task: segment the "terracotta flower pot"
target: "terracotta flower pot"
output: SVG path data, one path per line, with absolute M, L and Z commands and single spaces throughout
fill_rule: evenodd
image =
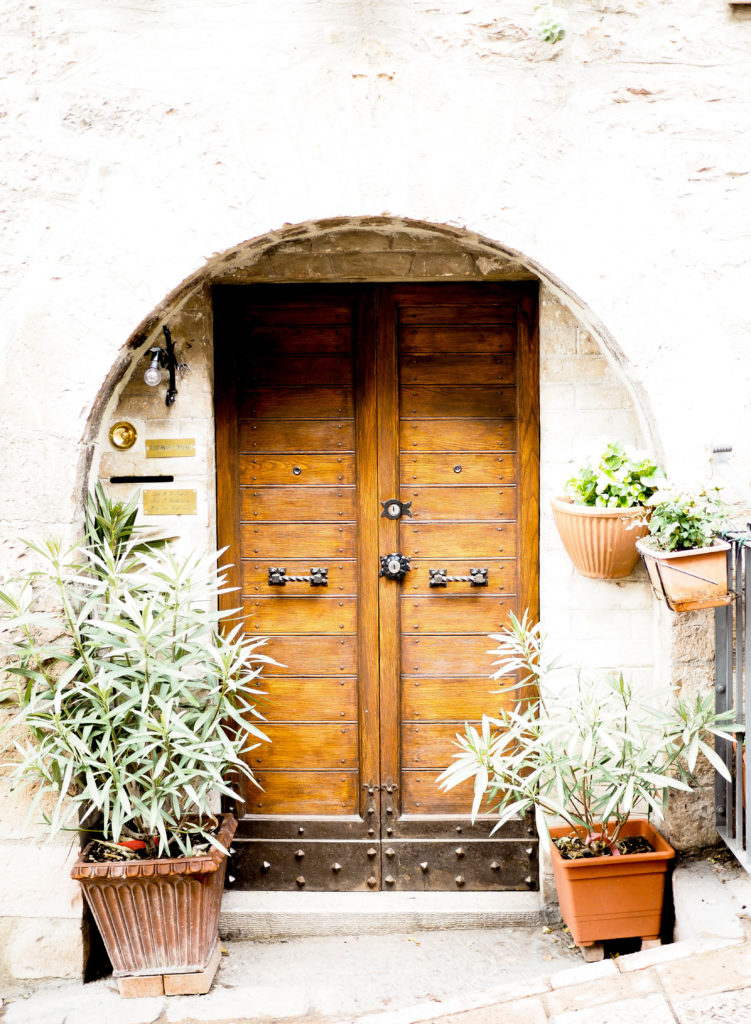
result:
M 99 863 L 85 861 L 87 847 L 72 869 L 71 876 L 79 880 L 113 965 L 115 976 L 190 973 L 205 970 L 217 941 L 218 923 L 224 880 L 226 856 L 214 848 L 200 856 Z M 238 823 L 232 815 L 224 815 L 217 838 L 228 849 Z
M 635 567 L 639 557 L 635 542 L 647 533 L 646 509 L 642 507 L 624 508 L 608 508 L 587 506 L 574 504 L 568 496 L 553 499 L 552 504 L 556 525 L 564 546 L 577 572 L 588 578 L 607 579 L 617 579 L 629 576 Z
M 564 860 L 553 842 L 551 846 L 554 873 L 562 917 L 578 946 L 586 946 L 606 940 L 633 937 L 656 939 L 660 933 L 665 877 L 668 863 L 675 855 L 674 850 L 645 819 L 631 819 L 622 827 L 621 836 L 643 835 L 654 848 L 654 852 L 573 860 Z M 570 826 L 550 828 L 551 840 L 571 834 Z
M 655 594 L 673 610 L 679 612 L 727 605 L 733 596 L 728 593 L 727 560 L 728 542 L 718 540 L 712 547 L 669 552 L 651 548 L 646 541 L 640 541 L 637 546 L 645 564 Z

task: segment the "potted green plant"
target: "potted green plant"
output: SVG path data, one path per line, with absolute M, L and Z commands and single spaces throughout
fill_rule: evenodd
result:
M 637 700 L 621 674 L 612 679 L 586 677 L 547 659 L 540 627 L 510 615 L 509 625 L 491 638 L 498 641 L 495 679 L 517 676 L 502 692 L 519 689 L 522 695 L 512 710 L 502 710 L 498 718 L 483 717 L 481 728 L 468 725 L 457 739 L 459 754 L 438 780 L 445 790 L 474 779 L 473 819 L 487 798 L 490 811 L 499 815 L 495 829 L 532 808 L 563 823 L 550 828 L 551 852 L 562 915 L 577 945 L 601 955 L 601 940 L 630 937 L 654 940 L 659 936 L 665 871 L 674 851 L 648 820 L 636 816 L 637 807 L 661 820 L 670 789 L 689 790 L 697 783 L 694 772 L 698 756 L 702 753 L 725 779 L 730 774 L 710 743 L 711 736 L 732 739 L 727 731 L 732 712 L 715 713 L 712 697 L 677 702 L 665 711 L 656 702 L 646 705 Z
M 208 991 L 218 959 L 217 932 L 226 856 L 237 823 L 231 814 L 219 820 L 212 813 L 219 795 L 238 800 L 232 779 L 254 776 L 244 755 L 265 739 L 255 701 L 260 670 L 271 659 L 259 652 L 263 639 L 244 637 L 240 624 L 228 629 L 227 614 L 214 611 L 225 582 L 215 555 L 178 557 L 168 544 L 144 543 L 135 530 L 136 503 L 108 502 L 100 487 L 89 501 L 85 542 L 69 551 L 56 539 L 28 545 L 38 565 L 0 589 L 0 624 L 7 646 L 6 682 L 2 696 L 17 707 L 11 723 L 13 785 L 35 788 L 30 815 L 46 793 L 58 794 L 54 810 L 47 820 L 51 830 L 84 827 L 100 837 L 86 846 L 72 872 L 81 883 L 117 975 L 148 975 L 154 980 L 149 991 L 187 991 L 172 975 L 190 973 L 200 979 L 188 991 Z
M 676 612 L 727 605 L 732 598 L 728 590 L 727 561 L 728 543 L 717 536 L 727 525 L 727 510 L 718 487 L 709 487 L 693 493 L 679 490 L 660 492 L 653 496 L 647 536 L 638 541 L 637 547 L 643 559 L 655 594 Z
M 639 557 L 635 541 L 646 534 L 646 504 L 657 489 L 663 473 L 651 458 L 628 450 L 618 443 L 611 442 L 607 445 L 594 466 L 589 461 L 566 484 L 567 494 L 553 499 L 552 504 L 556 525 L 565 548 L 577 572 L 589 578 L 616 579 L 631 575 Z

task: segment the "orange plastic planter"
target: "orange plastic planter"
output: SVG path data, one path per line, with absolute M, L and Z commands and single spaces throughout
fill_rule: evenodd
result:
M 563 544 L 577 572 L 586 577 L 600 579 L 617 579 L 629 576 L 635 567 L 639 557 L 635 542 L 647 533 L 646 509 L 642 507 L 624 508 L 594 507 L 574 504 L 568 496 L 552 499 L 555 522 Z
M 675 855 L 674 850 L 658 832 L 644 819 L 632 819 L 623 826 L 621 837 L 643 835 L 654 848 L 654 852 L 577 860 L 564 860 L 553 843 L 551 849 L 554 873 L 562 917 L 578 946 L 586 946 L 605 940 L 634 937 L 654 940 L 660 933 L 665 879 L 668 863 Z M 551 840 L 571 834 L 570 826 L 550 828 Z

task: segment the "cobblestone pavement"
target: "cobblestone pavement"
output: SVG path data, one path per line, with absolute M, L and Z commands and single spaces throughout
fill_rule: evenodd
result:
M 210 995 L 121 1000 L 111 978 L 87 985 L 70 983 L 42 986 L 6 1003 L 0 1013 L 3 1024 L 234 1024 L 314 1024 L 567 1024 L 629 1024 L 649 1020 L 650 1024 L 751 1023 L 751 946 L 747 940 L 708 940 L 678 943 L 585 965 L 571 949 L 565 932 L 536 929 L 505 929 L 500 932 L 417 933 L 413 935 L 307 940 L 309 946 L 299 943 L 233 943 Z M 373 1005 L 390 1007 L 373 1013 Z M 318 961 L 309 959 L 314 948 Z

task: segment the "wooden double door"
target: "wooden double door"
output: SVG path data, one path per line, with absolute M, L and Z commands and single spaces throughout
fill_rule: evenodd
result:
M 530 820 L 512 822 L 491 838 L 492 816 L 470 823 L 471 787 L 441 792 L 435 778 L 452 761 L 454 734 L 499 707 L 488 634 L 500 629 L 509 611 L 536 610 L 538 585 L 538 420 L 536 288 L 527 283 L 465 285 L 217 286 L 214 291 L 219 544 L 229 546 L 248 633 L 269 636 L 268 653 L 283 665 L 265 673 L 263 709 L 270 740 L 247 755 L 262 789 L 246 785 L 231 874 L 239 888 L 327 890 L 457 890 L 537 888 L 537 839 Z

